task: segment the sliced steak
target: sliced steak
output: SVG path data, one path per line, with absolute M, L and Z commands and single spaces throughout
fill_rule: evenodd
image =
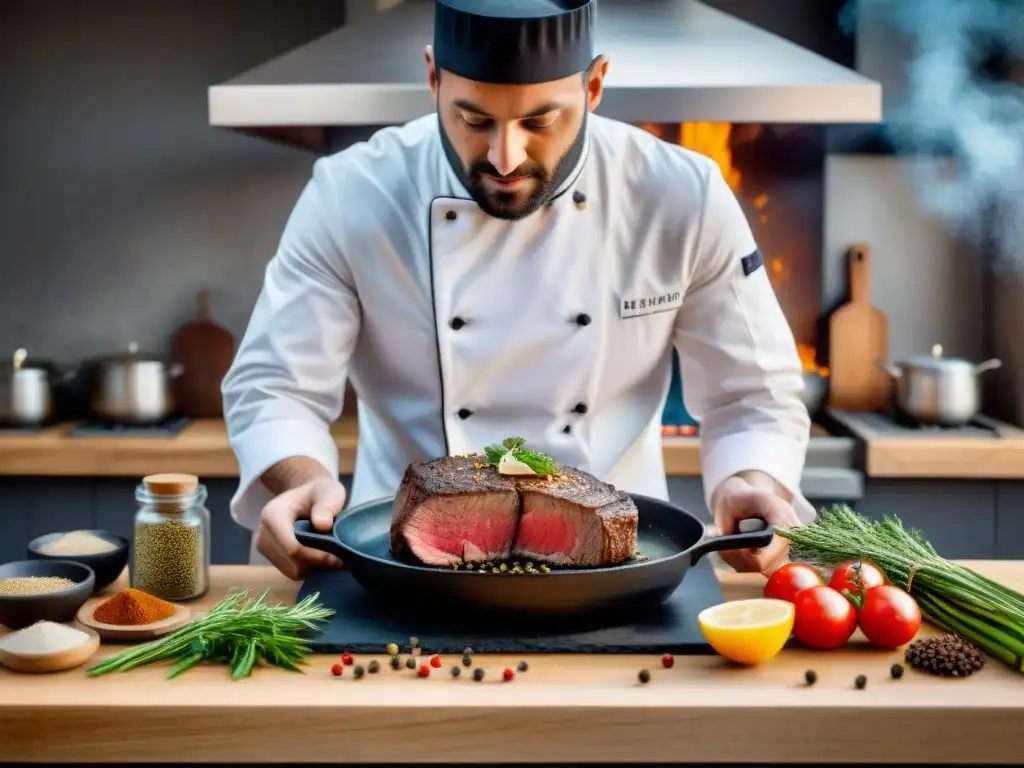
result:
M 519 497 L 515 484 L 484 463 L 486 458 L 478 457 L 449 457 L 411 464 L 407 469 L 394 502 L 391 529 L 391 550 L 397 555 L 408 550 L 425 565 L 443 566 L 499 560 L 509 556 L 519 514 Z
M 519 522 L 512 551 L 517 556 L 558 565 L 590 567 L 620 563 L 637 552 L 638 511 L 632 499 L 624 493 L 580 470 L 566 467 L 560 476 L 550 478 L 516 477 L 521 503 Z

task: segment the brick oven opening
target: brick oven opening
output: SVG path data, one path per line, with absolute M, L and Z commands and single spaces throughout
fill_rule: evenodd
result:
M 827 368 L 819 364 L 819 339 L 822 310 L 822 251 L 823 247 L 825 130 L 819 126 L 742 124 L 715 122 L 689 122 L 680 124 L 641 123 L 637 125 L 663 140 L 673 142 L 705 155 L 716 161 L 725 179 L 740 200 L 764 256 L 770 279 L 795 336 L 805 371 L 827 375 Z

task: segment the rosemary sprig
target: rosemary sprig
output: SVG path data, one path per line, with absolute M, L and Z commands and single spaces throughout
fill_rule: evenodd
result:
M 501 461 L 504 456 L 508 455 L 526 465 L 538 475 L 555 475 L 561 471 L 561 466 L 550 457 L 545 454 L 524 448 L 525 439 L 521 437 L 508 437 L 499 445 L 491 445 L 484 448 L 488 461 L 496 468 L 500 468 Z
M 906 530 L 898 516 L 887 516 L 881 521 L 868 520 L 845 505 L 836 505 L 821 511 L 816 519 L 808 524 L 789 528 L 776 526 L 775 533 L 791 542 L 791 559 L 819 566 L 834 566 L 849 560 L 868 560 L 882 570 L 890 582 L 906 590 L 916 599 L 924 617 L 937 626 L 960 635 L 1012 667 L 1024 672 L 1024 595 L 940 556 L 919 530 Z
M 229 666 L 231 679 L 236 680 L 249 676 L 256 665 L 262 662 L 293 671 L 301 671 L 299 667 L 310 652 L 309 644 L 303 633 L 315 629 L 335 612 L 318 604 L 319 593 L 311 595 L 293 605 L 269 604 L 265 601 L 270 589 L 254 600 L 244 591 L 231 592 L 206 614 L 172 633 L 153 642 L 124 651 L 90 668 L 86 674 L 91 676 L 128 671 L 138 667 L 162 661 L 174 661 L 167 676 L 172 679 L 202 662 L 222 663 Z

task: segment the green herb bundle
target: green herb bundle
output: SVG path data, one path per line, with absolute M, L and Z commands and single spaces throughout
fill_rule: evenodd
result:
M 204 661 L 229 665 L 231 679 L 236 680 L 249 676 L 256 665 L 262 662 L 297 672 L 310 652 L 309 644 L 303 635 L 305 631 L 314 630 L 335 612 L 317 604 L 318 594 L 310 595 L 294 605 L 266 604 L 267 590 L 257 599 L 250 598 L 247 592 L 231 592 L 208 613 L 163 638 L 118 654 L 90 668 L 87 675 L 95 676 L 113 672 L 122 672 L 160 661 L 175 660 L 168 677 L 173 678 Z
M 916 600 L 924 617 L 932 623 L 975 643 L 993 657 L 1024 672 L 1024 595 L 940 556 L 919 531 L 907 531 L 898 517 L 888 516 L 881 521 L 868 520 L 845 505 L 837 505 L 821 511 L 817 519 L 808 524 L 791 528 L 775 527 L 775 533 L 791 542 L 791 560 L 822 566 L 835 566 L 850 560 L 868 560 L 883 571 L 891 583 L 908 591 Z
M 490 445 L 485 448 L 485 454 L 488 460 L 495 468 L 499 468 L 503 456 L 508 455 L 528 466 L 538 475 L 557 475 L 561 470 L 560 465 L 549 456 L 539 452 L 528 450 L 524 447 L 526 441 L 520 437 L 509 437 L 504 440 L 501 445 Z

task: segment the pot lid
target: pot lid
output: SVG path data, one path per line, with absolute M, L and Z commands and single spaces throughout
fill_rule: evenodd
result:
M 975 364 L 965 359 L 953 357 L 944 357 L 943 348 L 939 343 L 932 346 L 931 355 L 927 356 L 922 355 L 909 358 L 906 365 L 919 369 L 928 370 L 947 370 L 964 368 L 973 372 Z
M 89 362 L 106 364 L 125 363 L 158 362 L 166 364 L 166 357 L 153 353 L 140 352 L 137 343 L 133 342 L 128 345 L 127 351 L 93 358 Z

